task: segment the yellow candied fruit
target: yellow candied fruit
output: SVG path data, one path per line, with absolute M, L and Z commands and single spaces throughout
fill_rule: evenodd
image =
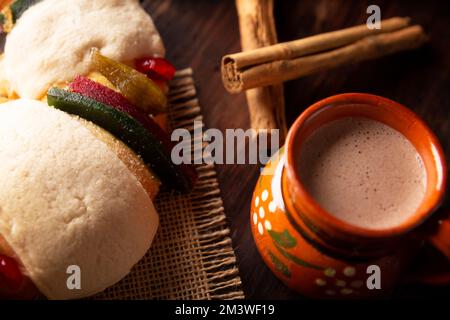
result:
M 91 59 L 93 66 L 119 89 L 121 94 L 137 107 L 148 113 L 157 114 L 164 112 L 166 110 L 167 102 L 167 97 L 156 84 L 145 75 L 125 64 L 118 62 L 100 54 L 98 49 L 92 49 L 91 54 Z
M 87 78 L 103 85 L 117 92 L 119 92 L 117 88 L 102 74 L 101 73 L 96 71 L 93 71 L 88 74 Z
M 67 89 L 69 84 L 68 82 L 56 82 L 58 83 L 54 83 L 51 87 L 56 87 L 62 89 Z M 47 103 L 47 92 L 45 92 L 45 94 L 41 96 L 38 100 L 43 101 L 41 102 Z
M 1 10 L 1 12 L 4 16 L 5 17 L 5 21 L 3 25 L 2 29 L 4 33 L 10 33 L 14 25 L 13 21 L 13 17 L 12 12 L 10 8 L 10 6 L 7 6 Z

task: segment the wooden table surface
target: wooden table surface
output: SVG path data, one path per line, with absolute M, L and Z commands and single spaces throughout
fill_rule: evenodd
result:
M 413 22 L 423 25 L 430 38 L 429 43 L 419 50 L 398 54 L 373 61 L 351 65 L 286 83 L 285 88 L 287 121 L 290 125 L 304 109 L 316 101 L 335 94 L 347 92 L 361 92 L 377 94 L 397 101 L 409 107 L 422 116 L 439 137 L 448 158 L 450 159 L 450 94 L 450 5 L 448 1 L 417 1 L 301 0 L 293 1 L 277 0 L 275 11 L 279 40 L 286 41 L 364 23 L 367 18 L 366 9 L 369 4 L 379 4 L 383 19 L 394 16 L 410 16 Z M 228 128 L 248 128 L 248 115 L 244 94 L 234 96 L 227 93 L 221 84 L 220 69 L 220 59 L 224 54 L 241 51 L 237 17 L 233 0 L 143 0 L 144 7 L 150 12 L 166 44 L 168 58 L 179 68 L 191 66 L 194 72 L 206 126 L 210 128 L 217 128 L 223 131 Z M 250 231 L 249 207 L 253 189 L 258 177 L 259 167 L 250 165 L 218 165 L 217 169 L 226 212 L 232 232 L 233 245 L 236 252 L 244 290 L 247 297 L 253 299 L 297 299 L 302 297 L 286 287 L 272 274 L 262 261 L 255 247 Z M 448 297 L 450 287 L 434 287 L 411 285 L 400 287 L 392 297 Z

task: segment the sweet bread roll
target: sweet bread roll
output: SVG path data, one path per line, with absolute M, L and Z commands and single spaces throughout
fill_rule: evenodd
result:
M 72 0 L 68 1 L 54 0 L 45 0 L 34 5 L 24 12 L 8 36 L 5 45 L 3 64 L 4 76 L 9 83 L 10 89 L 21 97 L 38 99 L 45 95 L 48 88 L 56 83 L 71 81 L 75 76 L 88 74 L 90 70 L 89 53 L 90 48 L 95 47 L 99 49 L 102 54 L 120 62 L 130 62 L 137 58 L 152 56 L 164 56 L 165 50 L 159 34 L 155 27 L 151 18 L 140 5 L 138 0 Z
M 136 176 L 136 169 L 130 169 L 110 145 L 82 121 L 66 113 L 49 107 L 44 103 L 32 100 L 21 99 L 0 104 L 0 233 L 8 245 L 20 259 L 27 275 L 41 292 L 50 299 L 71 299 L 92 295 L 119 281 L 148 250 L 158 227 L 158 217 L 148 192 Z M 81 272 L 81 290 L 69 290 L 67 286 L 67 268 L 72 265 L 80 266 Z
M 149 249 L 158 227 L 158 217 L 152 202 L 162 182 L 168 187 L 183 192 L 190 192 L 197 178 L 195 169 L 187 164 L 178 165 L 172 162 L 170 136 L 158 126 L 161 119 L 166 120 L 167 84 L 175 75 L 175 68 L 163 57 L 165 53 L 161 39 L 150 17 L 140 6 L 138 0 L 42 0 L 28 8 L 31 2 L 20 2 L 24 11 L 6 38 L 5 52 L 0 64 L 0 94 L 4 99 L 18 99 L 0 105 L 0 265 L 0 297 L 15 298 L 30 298 L 36 289 L 50 299 L 72 299 L 90 296 L 121 280 Z M 67 285 L 71 265 L 81 269 L 81 289 L 72 288 Z M 8 10 L 20 0 L 15 0 Z

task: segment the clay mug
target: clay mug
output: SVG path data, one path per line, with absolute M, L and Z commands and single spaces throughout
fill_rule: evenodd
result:
M 304 295 L 317 298 L 365 298 L 389 294 L 398 282 L 407 278 L 437 284 L 450 284 L 450 219 L 437 210 L 444 198 L 447 168 L 442 149 L 434 134 L 418 116 L 404 106 L 385 98 L 367 94 L 350 93 L 333 96 L 316 103 L 304 111 L 290 128 L 285 145 L 267 164 L 260 176 L 253 194 L 250 216 L 252 233 L 257 247 L 263 259 L 272 272 L 288 286 Z M 305 138 L 322 125 L 342 117 L 366 117 L 383 123 L 403 134 L 414 146 L 422 158 L 426 173 L 426 189 L 424 199 L 415 213 L 402 224 L 388 229 L 367 229 L 352 225 L 339 219 L 323 210 L 306 190 L 295 168 L 295 159 Z M 432 243 L 443 255 L 444 264 L 439 264 L 443 270 L 428 272 L 417 272 L 414 276 L 408 275 L 410 263 L 426 242 Z M 366 281 L 373 270 L 369 268 L 379 268 L 382 289 L 369 288 Z

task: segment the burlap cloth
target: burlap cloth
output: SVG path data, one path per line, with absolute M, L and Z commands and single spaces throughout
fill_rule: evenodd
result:
M 150 250 L 125 279 L 94 297 L 96 299 L 233 299 L 244 298 L 234 252 L 232 247 L 215 170 L 213 165 L 197 165 L 199 179 L 192 193 L 187 196 L 164 190 L 158 196 L 155 204 L 160 216 L 160 227 Z M 170 103 L 169 121 L 172 128 L 185 128 L 192 132 L 194 121 L 202 121 L 201 110 L 197 98 L 191 69 L 178 71 L 171 84 L 169 98 Z

